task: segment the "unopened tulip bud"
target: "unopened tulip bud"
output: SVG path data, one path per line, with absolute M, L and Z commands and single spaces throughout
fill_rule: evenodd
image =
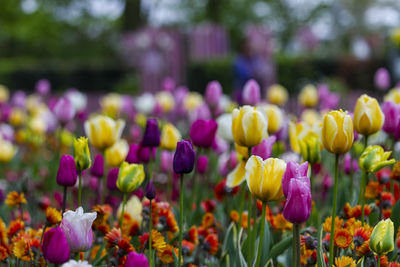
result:
M 173 162 L 173 168 L 175 173 L 180 174 L 189 173 L 193 170 L 195 161 L 195 152 L 191 143 L 189 140 L 183 140 L 179 142 L 178 142 L 176 151 L 175 152 Z
M 242 95 L 243 103 L 247 105 L 255 105 L 260 102 L 260 87 L 258 83 L 254 80 L 252 79 L 248 81 L 247 81 L 245 85 L 244 86 Z
M 354 111 L 354 127 L 357 132 L 362 135 L 367 136 L 373 134 L 377 132 L 382 128 L 384 121 L 384 115 L 381 109 L 377 100 L 364 94 L 357 100 L 356 105 Z
M 143 182 L 145 177 L 144 169 L 143 165 L 139 164 L 130 164 L 126 162 L 123 162 L 120 167 L 117 182 L 117 186 L 120 191 L 124 193 L 130 193 L 137 189 Z
M 275 85 L 270 86 L 267 93 L 267 99 L 269 103 L 274 104 L 280 106 L 282 106 L 287 102 L 288 96 L 287 90 L 282 86 L 278 84 L 273 84 Z
M 43 253 L 43 257 L 49 262 L 55 264 L 61 264 L 68 261 L 70 255 L 70 251 L 67 239 L 64 233 L 60 227 L 55 227 L 45 232 L 43 238 L 42 246 L 41 248 Z
M 205 95 L 205 100 L 210 107 L 217 107 L 221 98 L 222 94 L 222 88 L 221 84 L 217 81 L 213 81 L 209 82 L 206 88 Z
M 107 176 L 107 188 L 110 190 L 116 190 L 118 189 L 117 184 L 118 176 L 119 172 L 119 168 L 114 168 L 110 170 Z
M 164 149 L 171 150 L 175 150 L 177 142 L 181 140 L 181 135 L 179 131 L 173 124 L 169 123 L 168 123 L 163 126 L 161 133 L 161 136 L 160 147 Z
M 73 105 L 69 99 L 67 98 L 62 98 L 57 101 L 57 103 L 54 108 L 54 113 L 59 122 L 63 125 L 67 124 L 70 121 L 74 118 L 75 114 L 75 109 Z
M 160 144 L 160 132 L 158 127 L 158 123 L 156 119 L 151 118 L 147 120 L 146 127 L 144 133 L 144 135 L 142 141 L 142 145 L 146 147 L 158 147 Z
M 306 85 L 301 91 L 299 95 L 299 102 L 301 105 L 301 106 L 309 108 L 315 107 L 318 103 L 318 93 L 316 87 L 313 85 Z
M 204 120 L 200 119 L 195 121 L 192 125 L 190 129 L 190 137 L 194 145 L 199 147 L 210 148 L 213 143 L 218 126 L 218 124 L 213 120 Z
M 374 81 L 376 86 L 378 89 L 385 90 L 389 88 L 390 86 L 390 75 L 387 69 L 385 68 L 379 68 L 376 72 L 374 77 Z
M 314 164 L 320 162 L 321 158 L 321 145 L 318 137 L 314 135 L 309 135 L 300 140 L 298 140 L 298 142 L 300 149 L 300 153 L 305 161 L 307 161 L 311 164 Z
M 206 173 L 208 166 L 208 161 L 209 163 L 208 157 L 204 155 L 200 155 L 197 160 L 196 169 L 198 173 L 202 174 Z
M 150 179 L 146 186 L 145 190 L 145 194 L 146 198 L 150 199 L 148 200 L 153 200 L 155 198 L 156 194 L 156 190 L 152 181 Z
M 77 173 L 76 166 L 74 158 L 70 155 L 62 155 L 60 159 L 60 162 L 59 167 L 57 173 L 57 184 L 61 186 L 73 186 L 76 184 L 77 178 Z
M 388 218 L 388 219 L 380 221 L 374 228 L 371 235 L 369 243 L 369 246 L 372 251 L 379 255 L 384 255 L 394 250 L 394 225 L 390 218 Z
M 74 157 L 76 164 L 77 171 L 80 172 L 84 170 L 89 168 L 91 165 L 90 152 L 88 146 L 88 139 L 84 137 L 81 137 L 77 139 L 74 139 Z
M 335 110 L 337 111 L 332 111 L 325 115 L 323 120 L 321 137 L 323 145 L 325 149 L 334 154 L 343 154 L 350 150 L 352 146 L 353 142 L 353 123 L 351 117 L 341 110 Z
M 376 172 L 383 168 L 387 166 L 395 163 L 395 159 L 388 160 L 391 154 L 391 151 L 385 152 L 382 147 L 378 145 L 373 145 L 375 146 L 368 146 L 361 155 L 359 161 L 359 165 L 361 169 L 367 172 Z
M 104 174 L 104 159 L 102 155 L 103 154 L 97 154 L 95 158 L 92 166 L 90 170 L 91 175 L 98 177 L 98 178 L 103 176 Z

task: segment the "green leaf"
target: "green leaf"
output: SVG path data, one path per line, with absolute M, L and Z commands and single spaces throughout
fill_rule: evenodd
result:
M 270 252 L 270 258 L 274 259 L 275 258 L 282 254 L 284 251 L 290 247 L 292 243 L 293 237 L 292 235 L 291 235 L 286 238 L 282 240 L 273 246 Z
M 263 246 L 263 248 L 261 256 L 261 261 L 260 263 L 262 267 L 270 258 L 275 259 L 270 256 L 270 248 L 272 241 L 271 243 L 272 238 L 268 221 L 266 221 L 265 224 Z M 257 243 L 258 245 L 258 240 Z
M 395 237 L 397 234 L 397 229 L 399 228 L 400 224 L 400 200 L 396 202 L 396 203 L 392 209 L 392 210 L 390 218 L 393 221 L 394 225 L 395 232 L 394 235 Z
M 175 255 L 175 251 L 173 248 L 172 252 L 173 252 L 174 263 L 174 267 L 178 267 L 179 266 L 178 262 L 178 258 L 176 254 Z
M 232 229 L 234 226 L 234 222 L 231 222 L 231 223 L 228 228 L 226 232 L 225 231 L 225 235 L 222 248 L 222 252 L 225 252 L 227 249 L 228 240 L 232 231 Z
M 241 237 L 243 233 L 244 228 L 241 228 L 239 233 L 237 242 L 238 246 L 238 248 L 239 262 L 241 267 L 247 267 L 247 264 L 245 258 L 243 257 L 242 250 L 242 245 L 240 243 Z
M 378 208 L 375 206 L 372 210 L 369 216 L 368 217 L 368 222 L 370 226 L 374 227 L 379 221 L 379 208 Z
M 321 225 L 318 231 L 318 238 L 317 255 L 317 267 L 326 267 L 326 266 L 323 254 L 322 240 L 323 234 L 323 230 L 322 225 Z
M 94 261 L 97 261 L 101 255 L 106 243 L 104 242 L 103 242 L 100 247 L 96 254 Z

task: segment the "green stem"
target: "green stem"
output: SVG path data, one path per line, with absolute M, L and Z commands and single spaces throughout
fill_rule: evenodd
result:
M 377 261 L 377 267 L 380 267 L 381 265 L 381 256 L 379 255 L 376 257 L 378 258 Z
M 258 209 L 257 208 L 257 197 L 256 199 L 253 195 L 252 199 L 253 201 L 253 224 L 254 226 L 251 233 L 251 248 L 253 252 L 256 241 L 257 229 L 256 225 Z
M 183 174 L 181 174 L 180 181 L 180 200 L 179 223 L 179 250 L 178 265 L 179 267 L 181 266 L 182 252 L 182 247 L 183 229 L 183 189 Z
M 238 224 L 239 232 L 242 226 L 242 215 L 244 207 L 246 192 L 247 190 L 245 185 L 243 186 L 242 186 L 240 194 L 239 213 L 239 220 Z
M 367 183 L 368 172 L 364 171 L 362 172 L 361 185 L 359 199 L 359 200 L 361 207 L 361 216 L 362 226 L 364 226 L 364 213 L 365 197 L 366 181 Z
M 78 207 L 81 207 L 81 191 L 82 189 L 81 182 L 82 178 L 81 180 L 82 176 L 81 171 L 79 173 L 79 178 L 78 193 Z
M 263 250 L 264 231 L 265 227 L 265 221 L 266 207 L 266 203 L 263 202 L 262 204 L 262 208 L 261 225 L 260 231 L 259 242 L 257 251 L 257 257 L 255 266 L 260 266 L 261 255 Z
M 251 247 L 252 238 L 251 227 L 252 209 L 252 195 L 249 191 L 248 206 L 248 221 L 247 236 L 248 244 L 247 249 L 248 247 L 247 254 L 247 266 L 251 266 L 251 263 L 252 257 L 250 256 L 252 251 L 252 245 Z
M 123 219 L 124 217 L 125 207 L 127 199 L 127 195 L 128 194 L 124 193 L 123 198 L 123 202 L 120 218 L 120 223 L 119 221 L 121 231 L 123 231 Z
M 336 210 L 337 198 L 338 178 L 338 170 L 339 158 L 339 154 L 335 154 L 335 171 L 334 184 L 333 201 L 331 227 L 330 239 L 329 254 L 329 265 L 327 266 L 331 267 L 333 266 L 334 254 L 334 234 L 335 226 Z
M 62 213 L 60 214 L 63 215 L 64 213 L 66 208 L 67 194 L 67 186 L 64 186 L 63 199 Z
M 152 201 L 150 198 L 149 213 L 149 266 L 152 267 L 152 241 L 151 237 L 152 231 Z
M 294 267 L 301 267 L 300 250 L 300 237 L 299 224 L 295 223 L 294 225 L 293 223 L 293 238 L 294 242 L 293 243 L 293 260 L 295 263 Z

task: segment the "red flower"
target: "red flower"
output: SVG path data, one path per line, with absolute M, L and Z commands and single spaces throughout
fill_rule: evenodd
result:
M 215 255 L 218 251 L 218 236 L 215 234 L 209 234 L 204 241 L 203 245 L 203 249 L 212 255 Z

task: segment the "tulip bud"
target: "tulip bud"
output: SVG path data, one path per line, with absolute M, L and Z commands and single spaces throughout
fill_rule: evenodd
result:
M 254 107 L 248 106 L 244 106 L 239 109 L 234 109 L 232 113 L 233 118 L 232 125 L 232 134 L 235 141 L 238 145 L 248 147 L 253 147 L 259 144 L 267 135 L 268 123 L 266 117 L 259 111 Z
M 175 150 L 177 142 L 181 140 L 181 135 L 179 131 L 173 124 L 169 123 L 168 123 L 163 126 L 162 130 L 161 135 L 160 147 L 164 149 L 171 150 Z
M 147 120 L 146 126 L 144 134 L 142 141 L 142 145 L 146 147 L 158 147 L 160 144 L 160 134 L 157 121 L 156 119 L 151 118 Z
M 387 101 L 382 104 L 382 109 L 384 116 L 384 121 L 383 128 L 382 128 L 386 133 L 391 134 L 395 134 L 399 132 L 400 120 L 400 105 L 395 103 L 391 101 Z
M 117 186 L 120 191 L 124 193 L 130 193 L 137 189 L 143 182 L 145 177 L 144 169 L 143 165 L 139 164 L 130 164 L 126 162 L 123 162 L 120 167 L 117 182 Z
M 384 115 L 376 99 L 368 96 L 365 94 L 358 98 L 354 111 L 354 127 L 357 132 L 366 136 L 373 134 L 379 131 L 382 127 L 384 120 Z
M 222 94 L 222 88 L 221 84 L 217 81 L 212 81 L 207 84 L 207 85 L 205 93 L 205 100 L 211 108 L 212 107 L 217 107 L 221 98 Z
M 371 235 L 369 243 L 369 246 L 372 251 L 379 255 L 384 255 L 394 250 L 394 225 L 390 218 L 388 218 L 388 219 L 380 221 L 374 228 Z
M 140 144 L 139 145 L 138 154 L 138 158 L 140 162 L 144 163 L 148 163 L 151 159 L 155 159 L 156 155 L 156 147 L 145 147 Z
M 91 144 L 96 148 L 100 150 L 104 150 L 104 149 L 113 145 L 117 141 L 118 141 L 121 136 L 123 130 L 125 126 L 125 122 L 122 120 L 118 120 L 116 121 L 109 117 L 101 115 L 98 115 L 85 122 L 84 126 L 85 132 L 88 137 Z
M 149 265 L 147 258 L 144 254 L 140 254 L 133 251 L 127 255 L 124 267 L 134 267 L 138 266 L 143 267 L 148 267 Z
M 69 210 L 64 213 L 60 226 L 61 229 L 64 233 L 69 245 L 69 247 L 72 253 L 86 251 L 92 246 L 93 240 L 92 224 L 97 216 L 97 212 L 84 213 L 83 208 L 79 207 L 74 211 Z
M 226 141 L 228 142 L 232 142 L 233 141 L 232 130 L 232 114 L 226 113 L 217 118 L 218 129 L 217 130 L 217 134 Z
M 285 203 L 283 215 L 287 221 L 294 223 L 302 223 L 308 220 L 311 213 L 311 191 L 309 178 L 305 176 L 296 178 L 290 180 L 288 186 L 287 199 Z
M 97 154 L 95 158 L 92 166 L 90 170 L 90 174 L 99 178 L 103 176 L 104 174 L 104 160 L 102 154 Z
M 293 161 L 289 161 L 286 166 L 285 172 L 284 172 L 282 180 L 282 184 L 283 194 L 287 197 L 288 197 L 289 191 L 289 184 L 291 179 L 295 179 L 305 177 L 307 177 L 308 167 L 308 162 L 305 162 L 301 164 L 299 164 Z
M 353 125 L 351 117 L 341 110 L 335 110 L 337 111 L 332 111 L 325 115 L 322 126 L 322 135 L 321 137 L 323 145 L 325 149 L 332 153 L 337 154 L 343 154 L 350 150 L 353 143 Z
M 129 148 L 129 146 L 126 140 L 120 139 L 120 140 L 116 142 L 113 146 L 110 147 L 105 150 L 105 159 L 106 161 L 109 166 L 116 167 L 120 165 L 126 158 L 128 154 Z
M 140 145 L 136 144 L 132 144 L 129 146 L 129 150 L 127 155 L 125 161 L 129 163 L 140 163 L 139 154 Z
M 260 102 L 260 87 L 258 83 L 253 79 L 249 80 L 249 82 L 248 80 L 244 86 L 242 95 L 243 103 L 246 105 L 255 105 Z
M 310 85 L 306 85 L 301 91 L 299 95 L 299 102 L 301 106 L 311 108 L 311 107 L 315 107 L 318 103 L 318 94 L 317 90 L 315 86 L 308 84 Z
M 74 158 L 70 155 L 62 155 L 60 159 L 60 162 L 59 167 L 57 172 L 57 176 L 56 181 L 57 179 L 57 184 L 61 186 L 74 186 L 76 183 L 77 179 L 77 175 L 76 166 Z
M 191 127 L 190 132 L 190 137 L 194 145 L 201 147 L 210 148 L 214 140 L 218 125 L 214 120 L 205 120 L 199 119 L 194 122 Z
M 252 148 L 252 155 L 255 155 L 260 157 L 264 160 L 265 160 L 271 156 L 272 151 L 272 147 L 276 140 L 276 138 L 274 135 L 262 140 L 262 142 L 256 146 Z
M 267 99 L 269 103 L 274 104 L 280 106 L 282 106 L 287 102 L 288 96 L 287 90 L 282 86 L 278 84 L 274 84 L 269 87 L 267 94 Z
M 379 68 L 376 72 L 374 78 L 375 85 L 378 89 L 385 90 L 389 88 L 390 86 L 390 75 L 387 69 L 385 68 Z
M 208 157 L 204 155 L 200 155 L 197 160 L 196 169 L 198 173 L 202 174 L 206 173 L 208 165 L 209 159 L 208 161 Z
M 282 178 L 286 167 L 286 163 L 283 160 L 275 158 L 269 158 L 264 161 L 258 156 L 251 156 L 247 162 L 245 167 L 246 173 L 246 178 L 247 184 L 251 193 L 261 200 L 265 202 L 277 200 L 283 197 L 282 184 Z
M 64 233 L 60 227 L 56 227 L 49 230 L 44 233 L 43 240 L 41 248 L 43 253 L 43 257 L 49 262 L 55 264 L 61 264 L 68 261 L 70 254 L 70 250 L 67 239 Z
M 395 159 L 387 160 L 390 156 L 391 155 L 391 151 L 385 152 L 382 147 L 378 145 L 373 145 L 375 146 L 368 146 L 361 155 L 359 161 L 359 165 L 361 169 L 367 172 L 376 172 L 383 168 L 384 167 L 395 163 Z
M 268 104 L 260 107 L 265 113 L 268 120 L 268 134 L 272 134 L 276 132 L 282 127 L 283 121 L 283 113 L 281 109 L 278 106 L 274 105 L 268 105 Z
M 175 173 L 180 174 L 189 173 L 193 170 L 194 166 L 195 158 L 195 152 L 191 143 L 190 140 L 183 140 L 177 143 L 177 148 L 174 155 L 173 164 L 173 168 Z
M 311 164 L 314 164 L 320 162 L 321 158 L 321 147 L 320 142 L 318 137 L 314 135 L 308 135 L 302 139 L 298 140 L 298 142 L 300 149 L 300 153 L 305 161 L 307 161 Z
M 116 190 L 118 189 L 117 184 L 118 177 L 119 173 L 119 168 L 114 168 L 110 170 L 107 176 L 107 188 L 110 190 Z
M 74 118 L 75 114 L 75 109 L 73 105 L 68 98 L 60 98 L 54 108 L 54 113 L 59 122 L 63 125 L 67 124 L 70 121 Z
M 156 190 L 152 181 L 150 179 L 146 186 L 145 190 L 145 194 L 146 198 L 150 199 L 148 200 L 153 200 L 155 198 L 156 194 Z
M 84 137 L 77 138 L 75 138 L 74 141 L 74 157 L 76 165 L 77 171 L 80 172 L 84 170 L 89 168 L 91 165 L 90 152 L 88 146 L 88 139 Z

